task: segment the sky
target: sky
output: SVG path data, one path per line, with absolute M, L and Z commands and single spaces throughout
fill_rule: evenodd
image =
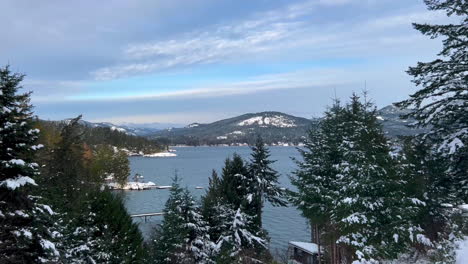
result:
M 25 91 L 32 91 L 32 102 L 36 114 L 42 119 L 55 120 L 74 117 L 82 113 L 84 120 L 120 123 L 162 123 L 185 124 L 196 122 L 210 122 L 249 112 L 278 111 L 309 118 L 320 116 L 335 97 L 344 101 L 354 92 L 366 91 L 379 108 L 403 99 L 417 90 L 404 70 L 420 61 L 433 60 L 441 47 L 440 40 L 431 40 L 412 28 L 411 23 L 445 23 L 448 19 L 444 13 L 428 11 L 422 0 L 255 0 L 248 1 L 229 0 L 152 0 L 128 1 L 118 0 L 100 1 L 90 0 L 72 1 L 50 0 L 42 1 L 6 0 L 0 2 L 0 14 L 3 24 L 0 30 L 0 65 L 10 64 L 11 70 L 27 74 L 23 84 Z

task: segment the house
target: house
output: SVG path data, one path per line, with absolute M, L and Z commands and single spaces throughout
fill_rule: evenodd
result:
M 288 247 L 288 264 L 318 264 L 318 248 L 317 244 L 308 242 L 302 242 L 290 241 Z

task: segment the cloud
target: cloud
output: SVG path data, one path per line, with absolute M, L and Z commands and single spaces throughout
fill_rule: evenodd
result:
M 333 20 L 325 24 L 312 21 L 324 7 L 335 5 L 355 4 L 359 1 L 347 0 L 305 1 L 274 10 L 254 14 L 247 19 L 218 24 L 175 36 L 166 40 L 130 44 L 123 48 L 120 63 L 100 68 L 90 73 L 96 80 L 107 80 L 163 71 L 176 68 L 215 63 L 220 63 L 253 57 L 260 58 L 267 60 L 272 57 L 284 56 L 289 50 L 296 54 L 300 48 L 304 53 L 312 55 L 311 60 L 314 56 L 334 55 L 357 56 L 356 51 L 365 53 L 370 50 L 382 51 L 382 45 L 404 44 L 402 40 L 413 41 L 419 41 L 413 35 L 418 34 L 410 29 L 412 22 L 428 22 L 444 19 L 444 14 L 440 12 L 420 11 L 392 14 L 377 18 L 370 16 L 363 20 L 358 21 L 350 20 L 345 21 Z M 358 2 L 364 6 L 367 2 Z
M 150 122 L 164 123 L 168 123 L 187 124 L 190 122 L 195 122 L 206 123 L 230 117 L 232 116 L 226 113 L 200 112 L 182 112 L 180 113 L 149 114 L 109 116 L 104 118 L 98 118 L 88 120 L 94 122 L 110 122 L 116 124 L 123 124 L 129 122 L 137 124 L 142 124 Z
M 252 54 L 264 53 L 278 46 L 281 42 L 291 38 L 297 38 L 297 34 L 309 24 L 303 19 L 321 6 L 343 5 L 354 1 L 352 0 L 309 0 L 287 6 L 283 8 L 254 14 L 247 20 L 238 20 L 205 28 L 204 30 L 196 30 L 172 39 L 146 43 L 131 44 L 124 48 L 122 56 L 124 61 L 118 65 L 104 67 L 92 72 L 91 75 L 98 80 L 107 80 L 139 74 L 150 73 L 177 67 L 218 62 L 225 59 L 240 56 L 248 56 Z

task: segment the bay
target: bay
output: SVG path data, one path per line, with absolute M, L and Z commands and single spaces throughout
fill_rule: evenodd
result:
M 151 181 L 159 185 L 171 185 L 173 176 L 177 173 L 180 179 L 182 187 L 188 187 L 194 196 L 198 198 L 206 192 L 208 181 L 214 168 L 220 176 L 225 159 L 236 153 L 248 161 L 251 152 L 249 147 L 175 147 L 177 157 L 154 158 L 140 157 L 129 157 L 132 175 L 139 173 L 143 175 L 145 181 Z M 264 228 L 268 231 L 270 238 L 270 249 L 274 254 L 277 250 L 281 255 L 287 247 L 288 241 L 310 241 L 310 230 L 306 221 L 295 207 L 275 207 L 267 203 L 264 208 L 263 218 Z M 170 190 L 153 189 L 141 191 L 123 191 L 125 198 L 126 207 L 130 214 L 162 212 Z M 295 147 L 270 147 L 271 159 L 277 160 L 272 166 L 281 174 L 280 183 L 282 187 L 292 188 L 288 175 L 297 167 L 290 157 L 301 158 Z M 154 226 L 162 221 L 162 217 L 152 217 L 147 223 L 141 219 L 134 219 L 139 225 L 145 237 L 149 237 Z M 195 189 L 201 186 L 205 189 Z

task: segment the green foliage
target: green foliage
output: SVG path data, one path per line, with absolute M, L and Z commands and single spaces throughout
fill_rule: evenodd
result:
M 177 174 L 173 181 L 170 195 L 166 203 L 164 211 L 165 215 L 162 225 L 156 229 L 153 235 L 151 249 L 151 258 L 154 263 L 210 263 L 212 244 L 209 239 L 207 223 L 203 220 L 199 207 L 187 189 L 182 189 L 179 184 Z
M 186 235 L 183 225 L 183 217 L 181 213 L 183 190 L 179 185 L 177 175 L 176 175 L 173 181 L 169 197 L 166 203 L 164 211 L 164 219 L 162 225 L 156 229 L 153 238 L 152 259 L 154 259 L 154 263 L 175 263 L 177 258 L 176 253 L 182 250 L 183 244 L 183 240 Z
M 276 206 L 286 206 L 287 204 L 285 200 L 285 193 L 279 186 L 278 180 L 279 176 L 278 172 L 271 167 L 271 166 L 275 161 L 270 160 L 270 154 L 268 149 L 265 145 L 263 139 L 259 136 L 256 141 L 255 145 L 251 147 L 252 152 L 250 161 L 248 165 L 248 172 L 246 176 L 247 190 L 247 202 L 244 206 L 245 209 L 251 211 L 251 215 L 254 217 L 254 221 L 259 231 L 262 227 L 262 213 L 265 200 Z
M 338 245 L 345 261 L 365 260 L 394 259 L 414 241 L 423 240 L 419 228 L 412 220 L 423 203 L 404 192 L 405 182 L 396 171 L 396 163 L 389 154 L 391 150 L 378 122 L 375 109 L 371 103 L 363 102 L 355 94 L 344 108 L 337 102 L 326 112 L 325 117 L 318 127 L 311 130 L 305 148 L 301 153 L 304 159 L 297 162 L 299 168 L 292 179 L 292 183 L 297 187 L 297 192 L 292 193 L 292 200 L 310 221 L 319 227 L 322 241 L 330 241 L 326 248 L 331 255 Z
M 41 189 L 39 193 L 55 207 L 57 213 L 54 217 L 56 222 L 60 224 L 60 240 L 56 247 L 61 253 L 63 262 L 84 263 L 92 262 L 119 263 L 143 263 L 146 258 L 143 240 L 140 232 L 126 211 L 120 197 L 114 196 L 109 190 L 103 190 L 104 176 L 114 172 L 122 179 L 130 169 L 125 153 L 114 152 L 112 147 L 101 145 L 94 152 L 84 141 L 83 127 L 80 123 L 80 117 L 71 120 L 60 129 L 60 133 L 56 139 L 56 126 L 44 126 L 51 135 L 46 135 L 42 139 L 52 139 L 43 143 L 54 142 L 54 145 L 49 145 L 44 148 L 43 162 L 47 165 L 42 168 L 44 177 L 41 181 Z
M 413 81 L 420 89 L 413 94 L 407 99 L 396 104 L 401 107 L 412 107 L 412 111 L 404 117 L 416 118 L 418 127 L 427 127 L 431 129 L 425 134 L 424 139 L 433 146 L 433 151 L 439 152 L 450 160 L 448 169 L 453 188 L 449 191 L 453 203 L 468 203 L 468 182 L 465 177 L 468 170 L 468 117 L 466 113 L 468 109 L 468 63 L 468 26 L 468 2 L 458 0 L 426 0 L 425 2 L 430 10 L 442 10 L 449 16 L 455 16 L 461 21 L 457 24 L 438 25 L 422 24 L 413 24 L 414 28 L 430 38 L 442 38 L 443 50 L 438 54 L 439 58 L 430 62 L 420 62 L 415 66 L 408 69 L 407 73 L 413 77 Z
M 226 159 L 220 179 L 214 170 L 209 185 L 206 195 L 202 197 L 202 210 L 203 216 L 210 226 L 209 232 L 212 243 L 216 243 L 215 257 L 216 263 L 236 263 L 257 260 L 267 260 L 271 257 L 266 249 L 267 239 L 266 231 L 262 229 L 260 217 L 263 204 L 262 198 L 268 197 L 267 186 L 276 187 L 274 179 L 277 173 L 269 167 L 268 152 L 261 143 L 260 149 L 254 151 L 253 157 L 257 157 L 258 164 L 251 167 L 238 155 L 234 154 L 232 159 Z M 262 168 L 266 170 L 267 174 L 260 174 Z M 272 182 L 265 182 L 272 179 Z
M 24 75 L 10 72 L 9 65 L 0 69 L 0 258 L 3 263 L 33 263 L 41 261 L 56 261 L 57 253 L 51 241 L 52 225 L 50 219 L 49 206 L 42 204 L 43 199 L 31 196 L 35 182 L 40 176 L 38 172 L 38 164 L 34 162 L 34 151 L 40 147 L 36 143 L 39 131 L 33 128 L 31 106 L 29 102 L 30 93 L 18 94 Z
M 168 147 L 161 142 L 149 139 L 144 137 L 131 135 L 117 130 L 114 130 L 109 127 L 93 127 L 90 123 L 80 120 L 76 124 L 80 131 L 82 141 L 93 148 L 97 146 L 103 145 L 116 147 L 121 150 L 124 149 L 136 153 L 142 153 L 147 154 L 159 152 L 164 150 Z M 63 128 L 69 124 L 73 119 L 63 121 L 52 121 L 36 120 L 36 127 L 40 128 L 48 132 L 41 136 L 40 140 L 45 145 L 55 145 L 59 139 L 59 135 Z
M 157 141 L 148 139 L 144 137 L 131 135 L 125 133 L 117 130 L 113 130 L 108 127 L 91 127 L 86 125 L 82 125 L 84 132 L 84 141 L 89 145 L 108 145 L 116 147 L 120 149 L 126 149 L 133 152 L 139 153 L 140 151 L 146 154 L 160 152 L 166 149 L 167 147 Z
M 98 145 L 94 152 L 94 156 L 91 162 L 91 172 L 95 175 L 99 176 L 103 179 L 110 176 L 118 183 L 122 185 L 126 183 L 130 172 L 129 161 L 125 152 L 115 149 L 108 145 Z

